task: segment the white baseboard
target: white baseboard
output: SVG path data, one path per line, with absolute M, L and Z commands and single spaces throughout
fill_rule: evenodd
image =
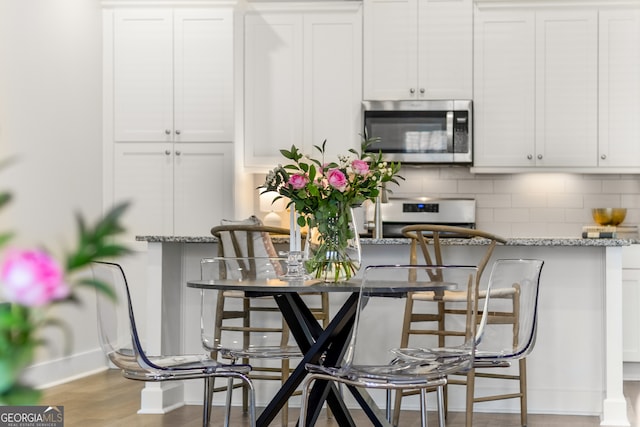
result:
M 25 382 L 36 388 L 41 389 L 47 388 L 74 380 L 107 369 L 108 366 L 101 348 L 85 352 L 74 354 L 60 358 L 34 364 L 30 366 L 25 370 L 24 377 Z

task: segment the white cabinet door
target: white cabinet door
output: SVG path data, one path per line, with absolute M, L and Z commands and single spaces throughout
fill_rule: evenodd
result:
M 418 31 L 417 0 L 400 0 L 396 1 L 382 0 L 366 0 L 363 2 L 364 24 L 364 100 L 383 100 L 418 99 Z
M 475 121 L 475 142 L 474 165 L 479 167 L 597 167 L 598 87 L 598 34 L 597 12 L 593 10 L 507 10 L 479 10 L 476 15 L 474 107 Z
M 210 234 L 210 229 L 224 219 L 232 219 L 234 214 L 233 149 L 233 143 L 183 143 L 175 145 L 173 198 L 174 202 L 174 225 L 173 234 L 181 236 L 206 236 Z
M 341 11 L 314 12 L 256 12 L 245 16 L 245 146 L 244 161 L 246 166 L 268 170 L 285 161 L 279 151 L 295 145 L 309 154 L 313 154 L 312 147 L 326 141 L 329 154 L 346 153 L 349 148 L 359 147 L 361 128 L 361 60 L 362 56 L 361 37 L 361 14 L 359 8 L 349 8 Z
M 132 204 L 125 218 L 126 228 L 129 233 L 127 237 L 133 242 L 135 235 L 173 235 L 204 236 L 209 235 L 210 228 L 224 218 L 232 218 L 234 208 L 232 143 L 168 143 L 160 144 L 138 143 L 116 143 L 115 147 L 114 160 L 115 164 L 114 185 L 115 201 L 131 200 Z
M 364 100 L 470 99 L 472 95 L 473 0 L 364 0 Z
M 630 10 L 602 10 L 599 14 L 599 167 L 640 167 L 640 19 L 640 11 L 636 9 Z
M 361 139 L 362 127 L 361 115 L 362 85 L 361 14 L 349 13 L 322 13 L 306 14 L 304 18 L 304 79 L 304 148 L 307 153 L 313 153 L 313 145 L 321 146 L 323 141 L 327 140 L 326 149 L 327 161 L 337 161 L 337 154 L 346 155 L 350 148 L 359 148 Z
M 114 149 L 114 167 L 113 180 L 114 204 L 123 201 L 130 201 L 131 205 L 124 219 L 128 239 L 133 242 L 136 235 L 173 235 L 173 159 L 175 154 L 172 143 L 116 143 Z
M 175 78 L 174 121 L 176 141 L 188 142 L 233 141 L 233 12 L 229 9 L 175 9 L 174 49 L 174 68 Z
M 157 10 L 116 10 L 114 14 L 113 85 L 114 107 L 114 137 L 116 141 L 130 142 L 143 141 L 171 141 L 173 133 L 173 65 L 172 46 L 173 42 L 172 31 L 173 27 L 172 12 L 169 8 Z
M 622 273 L 623 311 L 623 360 L 627 362 L 640 362 L 640 269 L 623 269 Z
M 213 141 L 231 141 L 233 134 L 233 107 L 232 103 L 233 75 L 233 40 L 232 11 L 220 9 L 128 9 L 114 11 L 114 137 L 117 142 L 170 141 L 194 142 Z
M 474 162 L 475 166 L 512 166 L 523 167 L 535 165 L 535 109 L 535 14 L 531 11 L 489 11 L 476 14 L 475 34 L 474 131 L 475 135 Z
M 270 13 L 246 14 L 245 21 L 245 101 L 244 105 L 245 121 L 245 164 L 249 166 L 275 166 L 283 161 L 279 151 L 294 144 L 299 147 L 302 143 L 302 26 L 303 20 L 301 14 Z
M 473 0 L 419 0 L 418 6 L 418 93 L 420 98 L 427 99 L 472 99 L 473 64 Z
M 592 167 L 597 166 L 598 74 L 598 31 L 597 10 L 572 10 L 570 11 L 536 11 L 536 154 L 538 166 Z
M 633 245 L 622 248 L 622 269 L 623 317 L 623 360 L 626 362 L 640 362 L 640 254 L 640 245 Z

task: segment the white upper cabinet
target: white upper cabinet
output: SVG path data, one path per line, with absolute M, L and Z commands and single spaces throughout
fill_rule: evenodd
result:
M 231 141 L 233 136 L 233 32 L 232 11 L 220 9 L 118 9 L 113 12 L 113 53 L 114 139 L 120 142 L 174 141 L 181 142 Z
M 475 139 L 474 162 L 476 166 L 496 165 L 525 166 L 535 165 L 535 139 L 535 15 L 527 11 L 491 11 L 482 13 L 476 20 L 475 33 L 474 132 Z
M 481 11 L 476 14 L 474 107 L 476 131 L 474 165 L 478 167 L 516 167 L 585 168 L 597 166 L 598 142 L 598 33 L 597 10 L 536 10 L 518 9 Z
M 472 95 L 472 65 L 473 9 L 472 0 L 364 0 L 364 100 L 464 99 L 470 99 Z
M 640 9 L 628 10 L 613 9 L 601 11 L 599 15 L 599 26 L 600 30 L 599 47 L 600 60 L 599 66 L 599 167 L 638 167 L 640 163 Z
M 279 151 L 295 145 L 309 154 L 313 154 L 312 147 L 327 140 L 327 152 L 346 154 L 348 149 L 359 147 L 361 128 L 362 73 L 361 14 L 359 5 L 352 3 L 333 10 L 253 10 L 245 15 L 244 126 L 245 137 L 244 152 L 244 165 L 255 170 L 266 171 L 285 161 Z
M 598 73 L 598 33 L 597 10 L 575 11 L 545 11 L 536 13 L 536 165 L 542 166 L 597 167 Z

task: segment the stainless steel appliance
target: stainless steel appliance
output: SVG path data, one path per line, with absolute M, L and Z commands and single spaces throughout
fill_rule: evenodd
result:
M 388 202 L 380 205 L 380 212 L 383 238 L 402 237 L 401 229 L 407 225 L 422 224 L 430 224 L 451 225 L 468 228 L 475 228 L 476 222 L 476 199 L 458 198 L 442 198 L 438 199 L 422 197 L 423 198 L 389 198 Z M 367 212 L 367 228 L 372 232 L 376 221 L 372 213 Z
M 471 164 L 473 159 L 473 129 L 472 100 L 422 100 L 418 101 L 363 101 L 364 132 L 369 138 L 379 138 L 379 141 L 372 145 L 371 150 L 375 152 L 381 151 L 385 159 L 410 164 L 434 163 L 439 164 Z

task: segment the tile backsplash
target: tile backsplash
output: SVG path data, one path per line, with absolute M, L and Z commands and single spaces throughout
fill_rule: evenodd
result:
M 598 207 L 624 207 L 628 209 L 624 225 L 638 225 L 640 221 L 640 176 L 621 174 L 531 173 L 507 174 L 472 174 L 468 168 L 459 166 L 419 167 L 404 166 L 401 175 L 407 179 L 398 186 L 389 187 L 393 192 L 390 197 L 464 197 L 475 198 L 477 203 L 476 224 L 477 228 L 506 237 L 580 237 L 583 225 L 594 225 L 590 209 Z M 264 180 L 262 175 L 256 178 L 257 185 Z
M 392 197 L 413 197 L 418 196 L 441 197 L 466 197 L 475 198 L 477 202 L 477 228 L 507 237 L 580 237 L 583 225 L 594 225 L 590 209 L 597 207 L 624 207 L 628 209 L 624 225 L 637 225 L 640 221 L 640 176 L 634 175 L 554 173 L 490 174 L 471 174 L 468 168 L 459 167 L 412 168 L 406 166 L 401 173 L 406 179 L 393 192 Z

